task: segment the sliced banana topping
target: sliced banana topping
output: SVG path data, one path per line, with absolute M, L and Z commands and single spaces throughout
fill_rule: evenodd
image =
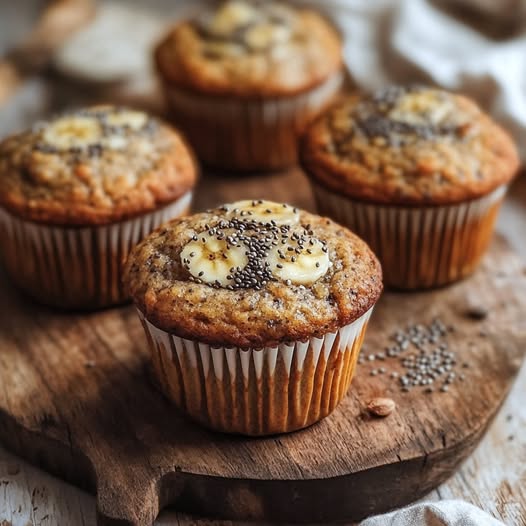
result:
M 132 130 L 139 130 L 145 126 L 148 120 L 148 116 L 144 113 L 139 111 L 125 110 L 111 113 L 106 117 L 106 121 L 110 126 L 121 127 L 126 127 Z
M 241 27 L 246 26 L 258 18 L 258 12 L 255 7 L 246 2 L 233 0 L 225 3 L 217 12 L 211 21 L 209 27 L 209 31 L 214 35 L 220 37 L 228 37 Z
M 417 125 L 422 124 L 426 124 L 439 125 L 454 118 L 455 108 L 450 98 L 441 93 L 430 91 L 409 93 L 401 97 L 393 108 L 388 114 L 389 118 L 396 121 Z
M 285 43 L 290 37 L 291 33 L 291 29 L 285 25 L 268 23 L 255 25 L 246 31 L 244 39 L 248 47 L 256 51 L 266 49 L 275 45 Z
M 265 13 L 268 18 L 274 22 L 282 23 L 284 24 L 293 25 L 296 19 L 296 14 L 293 8 L 286 4 L 278 2 L 266 2 L 261 5 L 261 10 Z
M 310 225 L 301 225 L 298 211 L 289 205 L 260 200 L 246 200 L 222 206 L 212 222 L 206 225 L 203 233 L 194 235 L 192 239 L 183 249 L 180 256 L 183 266 L 190 274 L 190 279 L 216 287 L 223 287 L 231 290 L 242 289 L 254 289 L 259 290 L 272 281 L 283 281 L 288 285 L 311 285 L 325 275 L 331 266 L 328 249 L 325 242 L 315 238 Z
M 247 250 L 245 246 L 236 246 L 231 244 L 225 239 L 218 239 L 218 236 L 207 232 L 198 235 L 184 247 L 181 253 L 181 260 L 183 265 L 194 278 L 206 283 L 226 287 L 233 284 L 233 274 L 242 270 L 248 264 Z
M 126 148 L 134 137 L 152 132 L 156 129 L 152 120 L 143 112 L 110 106 L 97 106 L 65 115 L 40 126 L 34 133 L 41 133 L 37 149 L 45 153 L 72 152 L 78 154 L 100 155 L 103 150 L 122 150 Z
M 127 138 L 121 135 L 115 134 L 111 134 L 101 140 L 101 145 L 109 149 L 116 150 L 120 150 L 125 149 L 128 143 Z
M 285 246 L 281 245 L 274 248 L 268 255 L 266 259 L 272 274 L 288 284 L 305 285 L 310 285 L 326 274 L 330 266 L 330 261 L 327 246 L 315 238 L 311 237 L 306 239 L 299 236 Z
M 244 49 L 241 45 L 234 43 L 229 42 L 225 42 L 209 41 L 204 44 L 203 49 L 204 52 L 207 56 L 216 58 L 227 57 L 238 57 L 244 54 Z
M 213 58 L 244 56 L 247 52 L 267 52 L 277 46 L 288 46 L 295 30 L 297 17 L 294 10 L 280 3 L 270 2 L 255 5 L 250 2 L 239 0 L 231 0 L 224 3 L 214 14 L 210 14 L 198 20 L 197 25 L 208 37 L 203 44 L 203 52 Z M 285 56 L 282 50 L 278 55 Z M 237 45 L 229 48 L 228 44 Z
M 229 215 L 247 219 L 248 220 L 260 222 L 265 224 L 274 222 L 277 225 L 293 225 L 299 223 L 299 214 L 297 209 L 287 204 L 264 200 L 244 200 L 224 205 L 224 209 Z
M 103 130 L 99 121 L 95 118 L 87 116 L 65 116 L 53 122 L 45 128 L 43 135 L 43 139 L 46 144 L 60 151 L 64 151 L 77 148 L 84 149 L 98 143 L 102 136 Z

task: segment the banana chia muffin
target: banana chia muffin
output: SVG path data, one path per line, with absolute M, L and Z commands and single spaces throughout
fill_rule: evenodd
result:
M 72 112 L 35 125 L 32 129 L 5 139 L 0 145 L 0 244 L 3 261 L 11 278 L 18 286 L 41 302 L 65 308 L 98 308 L 125 301 L 120 284 L 121 263 L 133 245 L 163 223 L 186 212 L 189 207 L 197 170 L 191 154 L 178 133 L 158 120 L 139 111 L 109 106 L 98 106 Z
M 343 80 L 340 36 L 336 30 L 319 14 L 309 9 L 301 9 L 271 1 L 230 0 L 204 13 L 195 19 L 184 21 L 171 30 L 156 50 L 156 62 L 174 120 L 188 136 L 198 155 L 205 163 L 222 168 L 237 170 L 264 170 L 280 168 L 296 162 L 298 133 L 331 101 L 339 90 Z
M 346 225 L 369 243 L 382 263 L 385 283 L 396 288 L 415 289 L 443 285 L 464 277 L 473 272 L 487 248 L 492 235 L 497 214 L 509 183 L 518 170 L 518 154 L 510 137 L 468 98 L 437 89 L 420 86 L 392 86 L 370 95 L 354 94 L 316 121 L 303 137 L 300 155 L 303 168 L 311 180 L 319 211 Z
M 137 307 L 150 345 L 154 366 L 164 392 L 188 415 L 205 426 L 226 432 L 259 435 L 287 432 L 308 426 L 331 413 L 348 389 L 371 311 L 383 290 L 380 264 L 365 243 L 349 231 L 328 219 L 300 211 L 288 205 L 266 201 L 240 201 L 214 210 L 173 221 L 156 231 L 132 250 L 125 267 L 124 282 Z

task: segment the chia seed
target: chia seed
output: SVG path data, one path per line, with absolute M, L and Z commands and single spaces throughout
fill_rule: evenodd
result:
M 407 392 L 414 387 L 421 387 L 424 392 L 431 393 L 437 389 L 432 386 L 440 382 L 441 386 L 447 391 L 450 385 L 454 384 L 455 380 L 464 381 L 466 375 L 455 372 L 458 361 L 455 350 L 450 350 L 447 338 L 451 331 L 451 326 L 446 326 L 439 318 L 426 325 L 422 324 L 411 325 L 404 330 L 398 330 L 391 337 L 395 344 L 376 354 L 371 353 L 361 362 L 398 358 L 402 372 L 394 371 L 390 373 L 389 377 L 397 382 L 403 392 Z M 386 367 L 374 368 L 374 376 L 387 372 Z M 465 361 L 462 366 L 466 368 L 470 365 Z

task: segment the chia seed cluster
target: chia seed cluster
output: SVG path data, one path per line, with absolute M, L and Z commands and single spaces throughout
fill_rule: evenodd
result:
M 205 225 L 204 233 L 220 241 L 226 241 L 226 252 L 234 247 L 245 247 L 248 261 L 245 267 L 232 267 L 227 278 L 230 284 L 225 287 L 218 282 L 207 284 L 216 288 L 225 288 L 229 290 L 250 289 L 260 290 L 271 281 L 278 281 L 272 272 L 271 265 L 266 259 L 270 251 L 276 250 L 280 259 L 294 264 L 301 253 L 312 253 L 311 247 L 317 243 L 321 243 L 323 252 L 327 252 L 326 242 L 312 237 L 314 233 L 309 224 L 303 226 L 298 230 L 292 230 L 290 225 L 278 225 L 274 219 L 267 222 L 250 219 L 253 214 L 250 210 L 230 209 L 224 206 L 220 210 L 225 213 L 232 213 L 238 216 L 230 219 L 223 219 L 213 225 Z M 191 240 L 206 242 L 206 238 L 195 234 Z M 204 283 L 199 277 L 189 276 L 189 280 L 199 283 Z M 182 262 L 185 269 L 189 271 L 190 260 L 186 259 Z M 264 201 L 252 201 L 253 206 L 261 205 Z M 292 285 L 291 280 L 285 280 L 286 285 Z M 267 209 L 267 213 L 271 214 L 273 210 Z M 289 206 L 283 203 L 284 209 Z M 277 267 L 282 268 L 278 262 Z M 298 212 L 294 207 L 293 212 Z M 299 288 L 305 288 L 301 284 Z
M 365 356 L 360 357 L 358 363 L 384 361 L 390 359 L 398 359 L 403 371 L 401 374 L 395 371 L 390 373 L 390 377 L 398 382 L 402 391 L 407 392 L 414 388 L 422 388 L 427 394 L 437 390 L 444 392 L 448 391 L 450 385 L 457 380 L 462 381 L 466 378 L 464 373 L 456 371 L 458 364 L 456 352 L 449 349 L 449 345 L 447 340 L 448 334 L 454 331 L 454 326 L 447 327 L 440 319 L 435 319 L 429 325 L 417 324 L 409 326 L 405 331 L 399 330 L 391 336 L 392 344 L 383 351 Z M 378 367 L 371 370 L 369 375 L 374 376 L 387 373 L 387 367 Z M 461 366 L 466 369 L 469 365 L 465 363 Z
M 223 44 L 229 43 L 240 45 L 245 53 L 262 52 L 267 52 L 274 47 L 274 43 L 270 42 L 268 46 L 256 50 L 247 45 L 246 38 L 247 33 L 255 27 L 262 24 L 268 24 L 279 27 L 280 26 L 289 28 L 295 23 L 295 18 L 294 11 L 288 7 L 278 3 L 262 1 L 253 1 L 248 3 L 258 9 L 257 16 L 240 26 L 235 28 L 229 35 L 219 34 L 213 30 L 212 19 L 213 21 L 213 14 L 209 13 L 196 19 L 192 25 L 203 39 L 216 43 Z M 222 54 L 205 47 L 204 54 L 210 58 L 221 58 Z
M 400 147 L 420 141 L 433 141 L 445 138 L 451 138 L 460 139 L 465 126 L 453 122 L 437 124 L 430 122 L 420 124 L 391 119 L 389 115 L 402 97 L 411 93 L 415 93 L 428 89 L 419 85 L 410 85 L 408 86 L 390 86 L 376 92 L 369 97 L 364 99 L 351 109 L 349 116 L 349 129 L 344 131 L 340 128 L 333 126 L 333 133 L 335 140 L 335 146 L 340 149 L 344 148 L 341 153 L 347 153 L 346 144 L 355 136 L 361 137 L 372 143 L 389 147 Z

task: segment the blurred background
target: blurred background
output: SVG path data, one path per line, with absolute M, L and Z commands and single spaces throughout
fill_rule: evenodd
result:
M 27 124 L 44 113 L 94 101 L 114 101 L 141 106 L 151 111 L 162 112 L 162 101 L 151 69 L 150 50 L 163 33 L 177 18 L 188 16 L 214 0 L 28 0 L 14 1 L 2 0 L 0 4 L 0 66 L 0 133 L 4 134 Z M 345 61 L 354 83 L 360 87 L 370 89 L 391 82 L 424 81 L 469 94 L 496 117 L 516 138 L 524 160 L 526 156 L 526 0 L 296 0 L 295 4 L 308 4 L 326 12 L 339 28 L 343 36 Z
M 139 107 L 163 116 L 163 98 L 152 69 L 151 50 L 170 26 L 180 18 L 190 16 L 209 4 L 219 3 L 219 0 L 0 0 L 0 139 L 56 112 L 96 102 L 111 102 Z M 524 161 L 526 157 L 526 0 L 293 0 L 294 4 L 309 5 L 325 12 L 340 30 L 344 43 L 344 58 L 349 74 L 351 88 L 371 89 L 391 83 L 423 82 L 437 85 L 472 96 L 514 136 Z M 526 178 L 520 176 L 501 215 L 501 224 L 518 223 L 521 206 L 526 202 Z M 303 179 L 292 174 L 280 174 L 279 178 L 265 175 L 268 185 L 296 184 Z M 506 233 L 518 248 L 526 254 L 526 246 L 521 232 L 515 229 Z M 296 204 L 310 208 L 310 191 L 299 192 Z M 197 191 L 196 209 L 210 206 L 210 200 Z M 240 192 L 251 191 L 247 177 L 239 180 Z M 214 201 L 221 201 L 220 183 Z

